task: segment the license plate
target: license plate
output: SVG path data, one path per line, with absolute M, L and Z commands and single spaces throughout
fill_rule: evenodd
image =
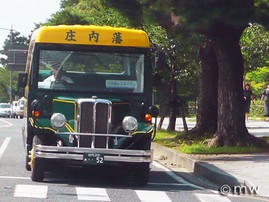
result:
M 89 164 L 103 164 L 104 162 L 104 156 L 103 154 L 91 153 L 87 153 L 83 155 L 83 162 Z

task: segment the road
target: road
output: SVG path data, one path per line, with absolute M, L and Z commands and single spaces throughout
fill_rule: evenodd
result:
M 24 120 L 16 119 L 0 118 L 0 201 L 18 201 L 22 202 L 43 201 L 51 201 L 55 202 L 60 201 L 92 201 L 137 202 L 141 201 L 148 202 L 176 202 L 181 201 L 208 202 L 219 201 L 223 202 L 236 201 L 263 201 L 259 198 L 250 196 L 236 196 L 232 195 L 226 196 L 221 196 L 216 189 L 205 181 L 194 176 L 180 169 L 172 171 L 164 166 L 154 162 L 151 170 L 149 184 L 144 187 L 135 186 L 127 181 L 128 177 L 119 172 L 112 170 L 101 170 L 89 172 L 83 172 L 79 170 L 68 171 L 59 173 L 47 173 L 45 177 L 45 181 L 41 183 L 31 181 L 30 176 L 30 172 L 25 170 L 24 159 L 24 151 L 21 136 L 21 127 Z

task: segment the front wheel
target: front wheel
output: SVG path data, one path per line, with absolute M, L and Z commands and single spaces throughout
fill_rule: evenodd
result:
M 134 175 L 135 184 L 141 186 L 146 186 L 148 182 L 150 169 L 149 163 L 140 163 L 135 166 Z
M 30 155 L 27 149 L 27 152 L 25 160 L 25 167 L 27 171 L 31 171 L 30 160 L 31 160 L 29 156 Z
M 32 148 L 31 161 L 31 179 L 34 181 L 38 182 L 42 182 L 44 178 L 44 165 L 45 167 L 44 159 L 40 158 L 36 158 L 33 153 L 34 152 Z M 35 145 L 42 144 L 41 140 L 36 135 L 33 139 L 33 148 Z

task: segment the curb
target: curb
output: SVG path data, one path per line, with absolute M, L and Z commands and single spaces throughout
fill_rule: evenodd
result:
M 201 161 L 189 155 L 183 154 L 176 151 L 153 142 L 152 144 L 152 148 L 154 151 L 154 157 L 160 157 L 164 159 L 171 164 L 176 166 L 185 168 L 187 170 L 197 176 L 204 178 L 209 181 L 220 187 L 224 185 L 228 185 L 231 187 L 243 185 L 248 186 L 253 185 L 249 181 L 242 179 L 237 178 L 213 165 L 208 163 L 204 161 Z

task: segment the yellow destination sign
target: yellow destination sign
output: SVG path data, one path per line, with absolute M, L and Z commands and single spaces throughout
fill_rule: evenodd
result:
M 57 26 L 48 26 L 42 27 L 36 30 L 33 34 L 32 39 L 37 43 L 49 43 L 70 44 L 93 45 L 115 46 L 138 47 L 149 47 L 150 45 L 149 40 L 147 35 L 144 31 L 140 30 L 131 29 L 123 28 L 119 28 L 104 26 L 97 26 L 91 25 L 87 26 L 81 25 L 61 25 Z

